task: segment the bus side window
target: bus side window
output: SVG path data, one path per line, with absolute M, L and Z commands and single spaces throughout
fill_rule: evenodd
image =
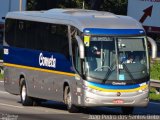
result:
M 16 27 L 16 37 L 15 35 L 16 40 L 15 41 L 16 47 L 24 48 L 25 46 L 25 41 L 26 43 L 25 38 L 26 30 L 25 32 L 26 28 L 25 30 L 25 24 L 23 20 L 17 20 Z
M 68 60 L 69 58 L 69 46 L 68 31 L 68 26 L 64 25 L 59 25 L 57 30 L 57 34 L 60 38 L 60 42 L 59 40 L 61 48 L 60 49 L 60 53 L 62 53 Z
M 12 19 L 6 19 L 5 26 L 5 39 L 7 43 L 8 44 L 12 46 L 14 46 L 15 36 L 15 32 L 16 26 L 15 28 L 16 20 Z
M 26 30 L 26 48 L 35 49 L 36 49 L 36 39 L 35 38 L 36 34 L 35 30 L 37 26 L 36 27 L 36 22 L 28 21 L 25 22 Z
M 68 59 L 69 59 L 69 47 L 68 32 L 68 26 L 64 25 L 54 24 L 49 24 L 49 29 L 48 27 L 49 32 L 48 33 L 48 37 L 47 41 L 48 51 L 56 52 L 62 54 Z

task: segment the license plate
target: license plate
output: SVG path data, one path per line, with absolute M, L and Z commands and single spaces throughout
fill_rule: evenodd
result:
M 114 100 L 113 99 L 113 103 L 118 104 L 123 104 L 124 102 L 124 100 L 118 99 Z

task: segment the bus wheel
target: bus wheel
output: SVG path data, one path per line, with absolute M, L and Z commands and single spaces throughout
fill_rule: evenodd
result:
M 79 110 L 76 106 L 72 104 L 72 97 L 69 86 L 66 86 L 64 92 L 64 100 L 67 106 L 68 111 L 71 113 L 75 113 L 79 111 Z
M 121 109 L 123 113 L 123 114 L 128 115 L 133 113 L 134 109 L 134 107 L 121 107 Z
M 20 93 L 21 101 L 22 105 L 26 106 L 30 106 L 33 105 L 33 101 L 32 98 L 27 95 L 27 90 L 25 81 L 23 79 L 21 86 Z

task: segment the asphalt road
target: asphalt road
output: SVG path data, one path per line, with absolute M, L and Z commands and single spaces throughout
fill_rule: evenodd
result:
M 12 95 L 4 91 L 3 82 L 0 82 L 0 120 L 2 119 L 3 120 L 89 120 L 87 119 L 97 120 L 104 119 L 102 120 L 115 119 L 122 119 L 120 120 L 129 119 L 133 120 L 136 119 L 149 119 L 150 116 L 147 118 L 148 115 L 152 115 L 151 118 L 154 119 L 160 119 L 160 103 L 152 102 L 150 102 L 148 107 L 144 108 L 135 108 L 134 113 L 132 116 L 130 114 L 129 116 L 121 115 L 122 114 L 120 108 L 111 108 L 105 107 L 93 108 L 83 109 L 81 112 L 77 113 L 68 113 L 68 112 L 65 105 L 62 103 L 52 101 L 48 101 L 44 103 L 43 102 L 40 106 L 26 107 L 22 106 L 20 102 L 20 96 L 18 96 Z

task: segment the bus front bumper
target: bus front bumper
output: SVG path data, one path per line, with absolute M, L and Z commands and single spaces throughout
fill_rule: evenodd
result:
M 147 91 L 143 91 L 139 93 L 140 92 L 126 93 L 120 93 L 122 95 L 118 96 L 116 95 L 119 94 L 119 93 L 108 93 L 100 94 L 96 93 L 96 94 L 91 92 L 85 91 L 84 100 L 83 99 L 84 103 L 84 106 L 88 107 L 105 106 L 129 106 L 146 107 L 148 105 L 149 101 L 148 94 L 148 89 Z

